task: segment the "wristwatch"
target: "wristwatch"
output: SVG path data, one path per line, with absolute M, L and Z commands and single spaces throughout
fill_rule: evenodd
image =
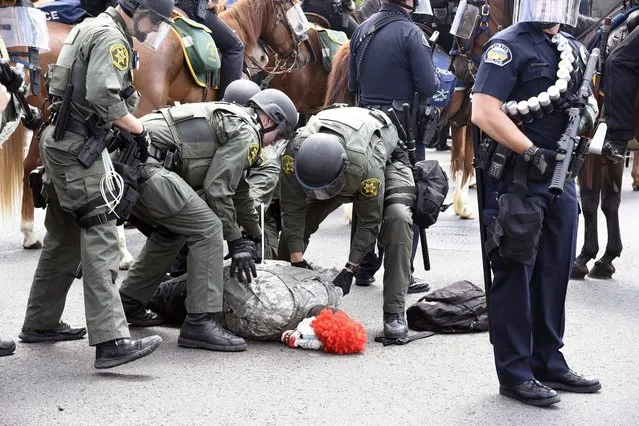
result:
M 539 148 L 537 147 L 533 144 L 525 151 L 522 154 L 524 161 L 529 162 L 533 159 L 535 155 Z

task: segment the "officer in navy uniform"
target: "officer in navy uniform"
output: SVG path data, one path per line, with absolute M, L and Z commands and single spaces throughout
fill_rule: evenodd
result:
M 432 60 L 432 53 L 428 41 L 423 33 L 412 20 L 409 13 L 430 13 L 431 9 L 429 0 L 383 0 L 381 9 L 361 24 L 353 34 L 351 42 L 348 89 L 358 100 L 359 106 L 367 108 L 376 108 L 386 112 L 395 103 L 400 105 L 404 103 L 412 104 L 415 92 L 420 93 L 422 103 L 439 88 L 439 82 Z M 362 262 L 355 283 L 362 286 L 370 285 L 375 281 L 373 276 L 381 264 L 381 259 L 377 259 L 374 253 L 368 253 Z M 412 276 L 408 292 L 428 291 L 429 285 L 424 282 Z M 423 160 L 425 156 L 425 148 L 417 132 L 417 160 Z M 414 259 L 419 239 L 419 230 L 414 225 L 412 259 Z M 381 256 L 383 248 L 379 247 Z
M 566 290 L 575 256 L 578 219 L 578 207 L 574 182 L 566 182 L 562 196 L 554 197 L 549 193 L 550 179 L 558 156 L 557 143 L 567 125 L 567 116 L 560 107 L 520 127 L 500 109 L 505 102 L 527 100 L 544 92 L 553 93 L 551 86 L 560 87 L 557 78 L 560 57 L 559 48 L 571 50 L 567 60 L 575 65 L 564 99 L 579 87 L 587 55 L 584 47 L 568 34 L 553 36 L 559 32 L 560 24 L 576 26 L 579 3 L 568 0 L 515 0 L 514 25 L 496 34 L 485 46 L 472 97 L 472 121 L 490 138 L 513 151 L 511 160 L 517 165 L 507 168 L 500 181 L 482 172 L 484 183 L 484 223 L 489 224 L 499 213 L 496 195 L 508 192 L 517 170 L 523 169 L 529 200 L 541 210 L 537 232 L 538 244 L 533 246 L 528 264 L 503 257 L 502 247 L 489 253 L 493 277 L 490 293 L 490 312 L 493 349 L 501 394 L 534 406 L 546 406 L 560 401 L 556 390 L 584 393 L 597 392 L 601 387 L 598 379 L 584 377 L 570 369 L 560 350 L 563 346 L 564 320 Z
M 302 7 L 303 11 L 317 14 L 325 18 L 329 23 L 331 29 L 344 32 L 350 38 L 357 27 L 357 22 L 350 16 L 350 12 L 355 10 L 355 6 L 353 0 L 303 0 Z

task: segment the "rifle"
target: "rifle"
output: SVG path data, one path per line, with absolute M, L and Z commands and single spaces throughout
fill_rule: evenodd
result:
M 22 86 L 22 77 L 11 68 L 8 61 L 4 59 L 0 59 L 0 81 L 15 98 L 18 102 L 24 115 L 22 122 L 25 127 L 30 130 L 37 130 L 42 124 L 43 120 L 41 111 L 35 108 L 31 108 L 26 99 L 24 88 Z
M 568 112 L 568 126 L 558 142 L 559 147 L 558 152 L 564 155 L 563 159 L 557 161 L 549 189 L 552 194 L 559 197 L 563 192 L 566 180 L 575 177 L 584 159 L 587 152 L 588 139 L 577 136 L 581 119 L 591 93 L 590 87 L 592 79 L 597 69 L 597 64 L 600 58 L 600 52 L 599 48 L 595 48 L 592 52 L 588 61 L 579 90 L 573 105 Z

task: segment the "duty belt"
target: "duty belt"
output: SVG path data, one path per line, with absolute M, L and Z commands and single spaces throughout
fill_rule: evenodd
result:
M 152 144 L 149 144 L 148 148 L 148 152 L 149 156 L 161 162 L 165 161 L 167 150 L 165 149 L 161 149 Z

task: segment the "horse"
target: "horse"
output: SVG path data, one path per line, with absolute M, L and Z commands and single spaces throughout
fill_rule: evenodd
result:
M 473 157 L 472 136 L 470 132 L 466 133 L 466 127 L 470 122 L 470 101 L 468 88 L 472 86 L 471 76 L 460 73 L 457 77 L 464 85 L 466 89 L 456 89 L 447 107 L 441 112 L 438 127 L 442 127 L 447 123 L 451 124 L 452 147 L 451 152 L 451 173 L 456 182 L 456 187 L 453 199 L 454 210 L 461 219 L 472 219 L 475 215 L 468 205 L 468 190 L 473 170 Z M 333 61 L 332 69 L 329 78 L 327 92 L 324 104 L 343 103 L 354 105 L 354 100 L 348 91 L 348 67 L 350 52 L 350 44 L 345 44 L 338 51 Z M 368 0 L 357 10 L 356 15 L 360 20 L 364 20 L 377 11 L 382 3 L 377 0 Z M 498 25 L 491 19 L 489 31 L 492 35 L 498 31 Z M 433 31 L 428 25 L 417 24 L 429 37 Z M 489 37 L 478 42 L 479 48 L 487 41 Z
M 623 246 L 622 245 L 619 218 L 619 211 L 624 163 L 614 163 L 602 156 L 589 154 L 585 163 L 579 173 L 578 178 L 582 212 L 584 216 L 584 242 L 580 252 L 575 261 L 571 275 L 572 279 L 583 279 L 587 275 L 592 278 L 610 279 L 616 270 L 612 263 L 614 259 L 620 256 Z M 607 233 L 607 243 L 604 253 L 600 259 L 595 262 L 593 267 L 590 271 L 587 265 L 589 261 L 596 258 L 599 252 L 597 211 L 600 203 L 602 211 L 606 219 Z M 639 160 L 635 152 L 632 171 L 633 189 L 639 189 Z M 634 134 L 635 139 L 639 140 L 639 105 L 637 103 Z M 619 8 L 610 13 L 614 14 L 619 13 L 623 9 Z M 600 93 L 596 93 L 598 100 L 601 104 Z
M 186 65 L 180 41 L 176 33 L 170 32 L 158 50 L 154 52 L 135 41 L 135 47 L 140 53 L 140 68 L 134 72 L 135 85 L 142 95 L 140 103 L 134 114 L 139 117 L 173 102 L 197 102 L 213 100 L 216 94 L 214 89 L 201 87 L 195 83 Z M 264 42 L 285 66 L 290 68 L 301 67 L 310 59 L 310 53 L 299 37 L 295 34 L 286 20 L 286 12 L 296 4 L 298 0 L 239 0 L 234 7 L 221 13 L 220 17 L 236 31 L 246 47 L 246 54 L 253 63 L 260 63 L 252 56 L 252 52 L 260 52 L 260 44 Z M 39 164 L 39 151 L 37 137 L 33 137 L 22 168 L 19 164 L 22 160 L 22 155 L 15 155 L 21 152 L 25 133 L 22 127 L 13 136 L 14 141 L 6 143 L 12 151 L 7 155 L 8 161 L 0 160 L 0 164 L 11 162 L 12 167 L 2 167 L 0 173 L 3 184 L 0 196 L 0 210 L 4 216 L 15 204 L 19 190 L 19 186 L 9 187 L 4 182 L 16 182 L 14 177 L 18 169 L 23 176 L 22 207 L 21 230 L 23 234 L 23 248 L 40 248 L 41 245 L 33 231 L 33 220 L 34 210 L 32 198 L 28 183 L 29 173 Z M 43 54 L 40 63 L 45 72 L 50 64 L 54 63 L 71 26 L 49 21 L 48 25 L 51 51 Z M 48 101 L 44 95 L 38 96 L 30 95 L 28 99 L 30 104 L 47 112 Z M 254 13 L 258 9 L 262 13 Z M 121 263 L 124 268 L 128 265 Z

